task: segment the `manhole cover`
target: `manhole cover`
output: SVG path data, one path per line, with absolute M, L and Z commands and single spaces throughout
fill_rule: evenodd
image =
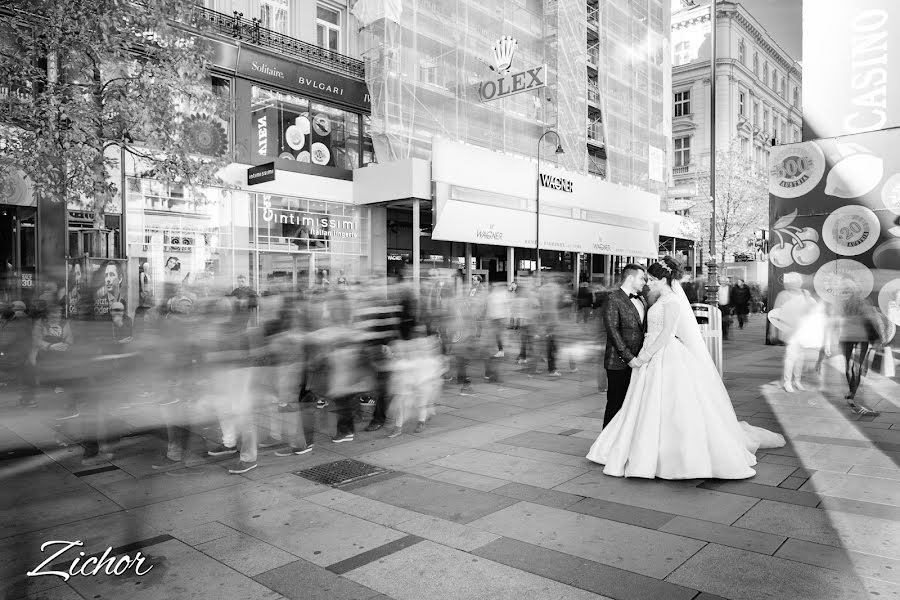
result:
M 320 465 L 296 472 L 294 474 L 319 483 L 336 487 L 379 474 L 388 472 L 379 467 L 351 459 L 345 459 Z

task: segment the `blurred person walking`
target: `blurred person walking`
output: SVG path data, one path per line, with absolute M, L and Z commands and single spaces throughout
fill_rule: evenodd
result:
M 823 346 L 825 324 L 824 319 L 810 319 L 810 315 L 823 315 L 811 293 L 802 288 L 803 280 L 799 273 L 786 273 L 783 278 L 784 289 L 776 298 L 774 309 L 768 313 L 768 319 L 778 330 L 781 338 L 786 344 L 784 359 L 782 385 L 788 393 L 806 389 L 801 382 L 804 363 L 804 350 Z
M 842 276 L 840 283 L 840 294 L 837 299 L 836 313 L 837 319 L 837 339 L 845 364 L 845 375 L 849 390 L 845 397 L 852 412 L 864 416 L 877 416 L 879 413 L 856 401 L 857 392 L 868 371 L 870 351 L 882 345 L 886 337 L 886 328 L 884 322 L 868 299 L 864 296 L 859 284 L 849 276 Z
M 34 366 L 32 360 L 32 319 L 27 315 L 25 303 L 17 300 L 4 310 L 0 322 L 0 369 L 6 379 L 16 382 L 19 386 L 19 406 L 26 407 L 33 407 L 37 404 L 34 399 L 35 385 Z
M 752 298 L 750 289 L 746 284 L 743 279 L 738 279 L 735 285 L 732 287 L 730 296 L 731 304 L 738 321 L 739 329 L 743 329 L 750 312 L 750 305 Z

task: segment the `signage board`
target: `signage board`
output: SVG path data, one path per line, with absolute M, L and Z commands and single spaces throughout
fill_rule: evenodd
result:
M 481 101 L 486 102 L 545 87 L 546 83 L 547 64 L 512 72 L 512 63 L 518 44 L 517 40 L 509 36 L 503 36 L 493 46 L 494 65 L 490 68 L 498 73 L 498 77 L 477 84 Z
M 247 185 L 252 185 L 274 181 L 275 179 L 275 166 L 274 161 L 257 166 L 248 168 L 247 173 Z
M 273 56 L 241 46 L 239 50 L 236 70 L 237 74 L 256 81 L 324 100 L 367 111 L 372 110 L 368 89 L 364 81 L 319 69 L 306 64 Z
M 803 139 L 808 140 L 848 135 L 900 126 L 900 44 L 892 42 L 900 37 L 900 4 L 893 0 L 803 0 Z

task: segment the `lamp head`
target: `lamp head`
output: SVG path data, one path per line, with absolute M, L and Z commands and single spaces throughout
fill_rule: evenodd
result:
M 562 144 L 558 144 L 556 149 L 555 154 L 559 155 L 560 154 L 564 154 L 564 150 L 561 145 Z

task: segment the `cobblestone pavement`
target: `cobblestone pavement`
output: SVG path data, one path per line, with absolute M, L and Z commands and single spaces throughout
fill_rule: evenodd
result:
M 126 437 L 111 461 L 83 467 L 80 446 L 60 446 L 49 417 L 26 418 L 11 408 L 3 408 L 0 435 L 0 598 L 180 598 L 373 600 L 575 598 L 708 600 L 900 598 L 900 395 L 896 381 L 873 375 L 863 384 L 862 399 L 882 415 L 862 419 L 845 410 L 841 375 L 829 365 L 821 381 L 811 373 L 808 391 L 787 394 L 777 386 L 783 349 L 762 345 L 762 316 L 725 343 L 726 379 L 739 418 L 786 434 L 788 446 L 760 455 L 756 478 L 737 482 L 703 480 L 673 482 L 613 479 L 583 457 L 601 427 L 605 396 L 597 391 L 597 364 L 586 364 L 556 380 L 520 372 L 509 357 L 503 362 L 501 383 L 476 383 L 471 397 L 448 385 L 427 431 L 388 439 L 385 431 L 358 433 L 354 443 L 331 444 L 328 411 L 319 411 L 315 451 L 304 456 L 276 457 L 272 448 L 260 452 L 259 468 L 242 475 L 229 475 L 224 461 L 198 460 L 195 467 L 159 472 L 150 467 L 161 440 L 149 434 Z M 142 554 L 154 568 L 145 574 L 25 578 L 43 559 L 39 545 L 49 540 L 82 540 L 84 553 Z M 349 458 L 381 468 L 385 472 L 339 487 L 324 486 L 296 472 Z M 138 427 L 148 407 L 137 404 L 120 418 Z M 66 569 L 79 547 L 47 566 Z

